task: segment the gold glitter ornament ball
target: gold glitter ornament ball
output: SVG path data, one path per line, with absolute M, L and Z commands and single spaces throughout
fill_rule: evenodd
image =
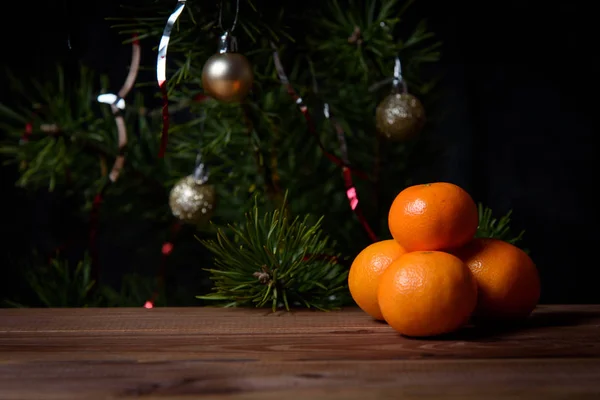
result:
M 236 53 L 226 53 L 216 54 L 209 58 L 203 68 L 202 75 L 202 84 L 206 94 L 222 102 L 238 102 L 244 99 L 252 88 L 253 80 L 254 79 L 251 65 L 244 55 Z
M 216 204 L 216 193 L 213 185 L 207 184 L 197 180 L 192 174 L 178 181 L 171 190 L 169 198 L 169 205 L 174 216 L 186 223 L 197 225 L 203 225 L 209 222 Z
M 407 93 L 393 93 L 386 97 L 378 106 L 376 112 L 376 126 L 379 133 L 387 139 L 393 141 L 399 141 L 408 140 L 414 137 L 420 132 L 424 125 L 425 121 L 425 111 L 420 101 L 412 95 Z

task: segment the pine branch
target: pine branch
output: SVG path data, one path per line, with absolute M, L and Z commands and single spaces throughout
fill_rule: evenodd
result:
M 232 239 L 222 230 L 218 231 L 216 240 L 207 240 L 201 241 L 214 256 L 215 267 L 208 269 L 215 286 L 213 293 L 203 296 L 196 296 L 200 299 L 224 302 L 226 306 L 250 306 L 261 307 L 270 306 L 273 311 L 282 307 L 289 311 L 292 307 L 303 307 L 329 310 L 341 304 L 341 292 L 345 289 L 347 270 L 338 263 L 336 256 L 322 257 L 330 252 L 328 239 L 321 230 L 321 219 L 311 225 L 309 216 L 288 218 L 284 206 L 260 217 L 257 202 L 246 216 L 245 223 L 230 227 Z
M 148 298 L 156 285 L 155 278 L 148 278 L 133 274 L 123 276 L 119 291 L 109 286 L 97 283 L 92 277 L 92 268 L 90 256 L 87 254 L 74 265 L 59 255 L 53 258 L 46 264 L 37 259 L 31 264 L 23 265 L 25 280 L 35 296 L 36 303 L 23 302 L 18 299 L 4 299 L 2 303 L 7 306 L 20 308 L 41 306 L 50 308 L 63 307 L 141 307 Z M 155 301 L 155 305 L 165 305 L 164 293 L 161 292 Z
M 43 306 L 48 307 L 91 307 L 98 306 L 100 299 L 95 296 L 94 288 L 96 283 L 91 276 L 91 262 L 87 255 L 83 260 L 79 261 L 73 269 L 67 261 L 57 258 L 52 259 L 49 265 L 45 266 L 36 266 L 27 270 L 26 275 L 27 281 Z
M 494 217 L 491 209 L 480 204 L 478 204 L 479 218 L 479 224 L 476 237 L 485 238 L 494 238 L 506 241 L 512 244 L 516 244 L 521 241 L 525 232 L 523 229 L 519 234 L 516 235 L 512 232 L 510 226 L 512 210 L 498 220 Z

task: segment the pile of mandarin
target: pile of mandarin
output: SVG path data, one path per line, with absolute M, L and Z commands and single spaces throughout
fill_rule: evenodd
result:
M 523 250 L 505 241 L 488 238 L 475 238 L 479 222 L 478 209 L 470 195 L 459 186 L 444 181 L 408 187 L 399 193 L 390 207 L 388 219 L 389 228 L 393 239 L 379 241 L 368 246 L 355 257 L 349 272 L 348 281 L 350 293 L 359 307 L 375 319 L 385 321 L 401 334 L 412 337 L 428 337 L 452 333 L 473 320 L 501 322 L 527 318 L 535 308 L 540 296 L 540 279 L 534 262 Z

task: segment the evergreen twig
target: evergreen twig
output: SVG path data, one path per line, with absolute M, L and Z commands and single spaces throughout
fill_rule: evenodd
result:
M 37 297 L 42 306 L 47 307 L 93 307 L 99 305 L 100 299 L 95 293 L 93 289 L 96 283 L 92 278 L 90 257 L 86 255 L 83 259 L 78 262 L 74 269 L 66 260 L 59 258 L 53 258 L 47 266 L 38 265 L 32 266 L 24 272 L 27 282 Z M 17 303 L 12 303 L 12 306 L 22 306 Z
M 346 288 L 347 270 L 337 262 L 337 256 L 322 256 L 330 253 L 329 240 L 323 233 L 320 226 L 322 218 L 312 225 L 309 216 L 290 218 L 286 216 L 285 205 L 274 211 L 266 212 L 261 219 L 257 202 L 246 216 L 245 223 L 230 227 L 233 238 L 229 237 L 222 229 L 218 231 L 216 240 L 203 240 L 202 242 L 214 255 L 215 268 L 207 269 L 215 285 L 213 293 L 203 296 L 197 296 L 198 299 L 219 301 L 227 306 L 250 306 L 261 307 L 270 306 L 273 311 L 281 307 L 289 310 L 295 306 L 328 310 L 340 305 L 342 301 L 340 294 Z M 284 198 L 284 205 L 287 201 L 287 192 Z
M 478 204 L 479 220 L 479 224 L 476 237 L 487 238 L 494 238 L 502 240 L 515 245 L 522 240 L 525 232 L 523 229 L 518 235 L 513 233 L 510 226 L 512 211 L 511 209 L 503 216 L 499 219 L 494 217 L 492 211 L 489 207 L 485 207 L 480 203 Z

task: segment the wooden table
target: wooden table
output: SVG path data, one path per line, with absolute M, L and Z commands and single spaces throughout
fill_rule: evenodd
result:
M 0 400 L 32 399 L 88 400 L 101 399 L 300 399 L 462 399 L 600 399 L 600 306 L 540 306 L 524 328 L 503 331 L 468 328 L 453 336 L 434 340 L 417 340 L 401 337 L 385 324 L 373 321 L 358 309 L 327 313 L 303 311 L 273 314 L 260 310 L 199 308 L 113 309 L 0 309 Z

